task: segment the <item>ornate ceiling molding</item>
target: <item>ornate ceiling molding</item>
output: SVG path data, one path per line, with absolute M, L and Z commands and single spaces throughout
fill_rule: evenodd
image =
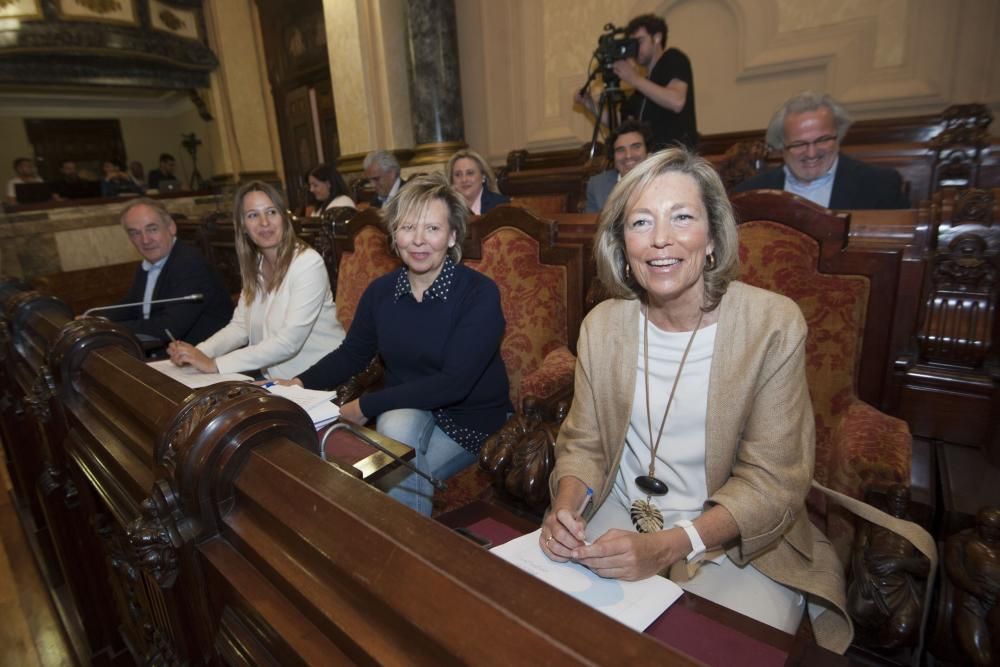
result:
M 209 74 L 218 66 L 218 60 L 205 41 L 204 19 L 200 0 L 43 0 L 40 5 L 42 16 L 31 19 L 4 18 L 0 11 L 0 84 L 83 85 L 121 86 L 184 89 L 208 87 Z

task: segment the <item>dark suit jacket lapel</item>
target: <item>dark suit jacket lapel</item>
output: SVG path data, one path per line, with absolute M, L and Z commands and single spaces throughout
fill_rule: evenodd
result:
M 838 210 L 851 208 L 851 202 L 857 201 L 857 193 L 861 185 L 857 178 L 853 162 L 841 153 L 839 158 L 829 205 L 828 208 Z

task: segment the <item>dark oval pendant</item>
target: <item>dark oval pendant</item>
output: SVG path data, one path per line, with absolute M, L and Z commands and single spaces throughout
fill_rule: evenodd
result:
M 652 476 L 644 475 L 636 478 L 635 481 L 637 487 L 648 495 L 653 496 L 661 496 L 668 493 L 668 487 L 664 482 Z

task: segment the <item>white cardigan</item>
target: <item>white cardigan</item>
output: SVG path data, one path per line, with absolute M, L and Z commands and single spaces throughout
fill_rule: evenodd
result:
M 345 337 L 345 332 L 337 320 L 327 270 L 321 257 L 314 249 L 308 248 L 299 252 L 292 261 L 284 278 L 275 291 L 266 294 L 259 291 L 253 303 L 248 303 L 242 296 L 229 324 L 196 347 L 217 362 L 219 373 L 232 373 L 263 369 L 266 377 L 286 379 L 294 378 L 328 353 L 338 347 Z

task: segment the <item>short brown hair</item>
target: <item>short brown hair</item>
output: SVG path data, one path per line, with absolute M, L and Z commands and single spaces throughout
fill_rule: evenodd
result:
M 645 299 L 645 291 L 633 277 L 626 277 L 625 267 L 627 263 L 624 236 L 625 219 L 632 204 L 642 191 L 656 178 L 667 173 L 678 172 L 691 176 L 699 186 L 702 202 L 708 215 L 710 241 L 714 244 L 714 265 L 704 268 L 705 304 L 702 310 L 709 312 L 717 306 L 732 280 L 737 276 L 739 261 L 738 237 L 735 216 L 725 189 L 717 172 L 708 161 L 682 148 L 670 148 L 652 155 L 624 176 L 612 192 L 600 214 L 594 249 L 598 278 L 611 296 L 626 299 Z
M 455 233 L 455 244 L 448 249 L 448 254 L 456 263 L 461 261 L 462 253 L 462 245 L 466 234 L 469 209 L 463 196 L 451 186 L 449 179 L 440 171 L 411 178 L 406 184 L 379 212 L 390 237 L 391 248 L 396 252 L 395 233 L 403 219 L 422 210 L 432 201 L 436 199 L 444 202 L 448 210 L 448 219 L 449 229 Z

